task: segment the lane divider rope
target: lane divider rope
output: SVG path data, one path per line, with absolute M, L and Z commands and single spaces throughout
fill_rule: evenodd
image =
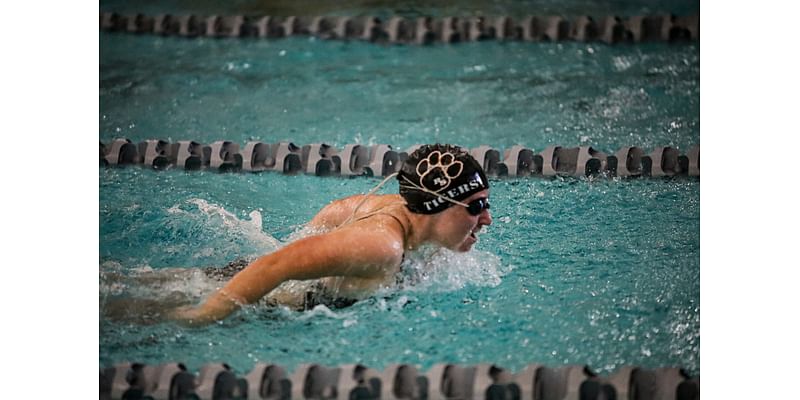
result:
M 677 368 L 663 368 L 647 369 L 634 366 L 624 366 L 608 376 L 600 376 L 585 365 L 570 365 L 552 368 L 539 364 L 530 364 L 517 374 L 492 364 L 463 365 L 455 364 L 434 364 L 425 374 L 410 364 L 391 364 L 380 372 L 359 364 L 342 365 L 330 368 L 319 364 L 302 364 L 291 373 L 278 364 L 257 363 L 249 373 L 239 376 L 226 363 L 209 363 L 202 366 L 197 375 L 188 371 L 183 363 L 168 363 L 157 365 L 149 365 L 138 363 L 121 363 L 100 370 L 100 399 L 150 398 L 158 400 L 191 398 L 202 399 L 325 399 L 329 400 L 472 399 L 498 400 L 571 399 L 596 399 L 659 398 L 685 400 L 699 398 L 700 384 L 699 376 L 691 378 L 685 370 Z
M 451 17 L 419 17 L 415 19 L 396 17 L 384 19 L 373 16 L 348 17 L 344 16 L 277 16 L 213 15 L 209 16 L 160 14 L 152 16 L 139 13 L 127 15 L 108 12 L 100 14 L 100 27 L 102 31 L 160 35 L 164 36 L 230 38 L 250 37 L 272 39 L 301 35 L 318 37 L 322 39 L 359 40 L 378 43 L 426 45 L 436 43 L 451 43 L 486 40 L 539 42 L 546 41 L 565 41 L 623 43 L 699 41 L 700 15 L 655 15 L 622 17 L 609 15 L 601 18 L 582 16 L 570 19 L 559 16 L 523 16 L 519 17 L 501 16 Z
M 364 145 L 347 143 L 341 150 L 322 142 L 299 146 L 291 142 L 267 143 L 251 140 L 242 147 L 237 143 L 222 140 L 206 145 L 196 141 L 184 140 L 173 143 L 152 138 L 135 144 L 127 138 L 118 138 L 107 144 L 100 142 L 99 163 L 103 166 L 139 165 L 156 169 L 215 170 L 225 172 L 258 172 L 269 171 L 287 174 L 306 174 L 320 176 L 365 176 L 386 177 L 398 171 L 402 163 L 419 145 L 414 145 L 403 151 L 397 151 L 387 144 Z M 486 144 L 469 150 L 470 154 L 482 165 L 488 176 L 509 178 L 569 176 L 579 177 L 590 176 L 644 177 L 700 176 L 700 145 L 695 145 L 684 153 L 671 146 L 654 147 L 648 154 L 641 147 L 625 146 L 610 155 L 589 146 L 571 147 L 552 145 L 538 152 L 521 145 L 516 145 L 501 151 Z

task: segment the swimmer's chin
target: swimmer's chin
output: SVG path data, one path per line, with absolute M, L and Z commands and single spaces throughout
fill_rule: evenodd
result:
M 472 235 L 470 235 L 456 248 L 451 250 L 462 253 L 470 251 L 474 245 L 478 240 L 476 236 Z

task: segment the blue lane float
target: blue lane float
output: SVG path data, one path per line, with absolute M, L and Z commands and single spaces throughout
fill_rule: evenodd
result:
M 173 143 L 156 139 L 145 140 L 137 144 L 126 138 L 117 138 L 107 145 L 100 141 L 99 162 L 102 166 L 138 165 L 158 169 L 212 170 L 226 172 L 258 172 L 269 171 L 287 174 L 306 174 L 320 176 L 367 176 L 384 177 L 398 171 L 402 163 L 419 145 L 414 145 L 403 151 L 398 151 L 386 144 L 371 145 L 347 144 L 341 150 L 324 143 L 316 143 L 299 146 L 292 142 L 266 143 L 251 140 L 242 146 L 234 142 L 221 140 L 207 145 L 196 141 L 184 140 Z M 700 176 L 700 148 L 697 144 L 684 153 L 672 146 L 655 147 L 649 153 L 637 146 L 625 146 L 609 155 L 590 146 L 568 147 L 555 145 L 547 147 L 539 152 L 521 145 L 502 150 L 485 145 L 468 150 L 482 165 L 488 176 L 513 178 L 570 176 L 574 177 L 601 176 L 630 178 L 635 177 L 647 177 Z
M 136 34 L 151 34 L 163 36 L 229 38 L 251 37 L 266 39 L 275 39 L 299 35 L 317 37 L 323 39 L 356 40 L 379 43 L 425 45 L 435 43 L 451 43 L 486 40 L 539 42 L 544 41 L 567 41 L 621 43 L 699 41 L 699 15 L 680 16 L 670 15 L 635 16 L 628 17 L 608 16 L 597 18 L 585 16 L 569 19 L 559 16 L 488 16 L 435 18 L 424 16 L 413 19 L 395 16 L 384 20 L 374 16 L 249 16 L 241 15 L 219 16 L 179 15 L 161 14 L 152 16 L 139 13 L 126 15 L 109 12 L 100 14 L 100 27 L 102 31 Z

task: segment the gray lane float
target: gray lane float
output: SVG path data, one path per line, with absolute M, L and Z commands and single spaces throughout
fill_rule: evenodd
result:
M 153 140 L 155 139 L 143 141 L 138 144 L 138 154 L 142 159 L 142 165 L 149 166 L 157 169 L 164 168 L 170 164 L 170 155 L 171 147 L 168 142 L 161 140 Z
M 272 169 L 277 172 L 281 172 L 285 174 L 294 174 L 303 170 L 301 163 L 302 152 L 300 147 L 291 142 L 280 142 L 273 146 L 272 158 L 275 163 Z
M 209 146 L 204 148 L 204 152 L 208 148 L 209 167 L 212 169 L 224 170 L 233 169 L 237 170 L 242 168 L 243 160 L 239 150 L 239 145 L 229 141 L 216 141 Z
M 190 38 L 198 37 L 227 38 L 252 37 L 273 39 L 299 35 L 310 35 L 321 39 L 354 40 L 382 43 L 423 45 L 427 44 L 490 40 L 507 41 L 567 41 L 621 43 L 699 41 L 700 20 L 698 15 L 656 15 L 623 17 L 615 16 L 592 17 L 583 15 L 569 20 L 561 16 L 483 16 L 463 17 L 451 16 L 436 18 L 423 16 L 412 19 L 396 16 L 383 20 L 374 16 L 300 16 L 182 15 L 161 14 L 150 16 L 140 13 L 123 15 L 112 12 L 100 13 L 100 27 L 102 31 L 136 34 L 149 34 Z
M 100 370 L 100 400 L 149 398 L 154 400 L 179 398 L 212 399 L 265 399 L 276 400 L 307 399 L 346 400 L 397 400 L 402 399 L 461 400 L 626 399 L 694 400 L 700 397 L 700 376 L 689 376 L 683 369 L 668 367 L 647 369 L 636 366 L 624 366 L 608 376 L 600 376 L 585 365 L 569 365 L 553 368 L 540 364 L 530 364 L 517 374 L 496 365 L 486 363 L 474 365 L 436 364 L 424 373 L 410 364 L 391 364 L 380 372 L 359 364 L 349 364 L 331 367 L 319 364 L 301 364 L 291 373 L 277 364 L 257 363 L 249 373 L 238 373 L 224 363 L 209 363 L 202 366 L 197 374 L 190 373 L 182 363 L 151 365 L 138 363 L 121 363 Z
M 302 150 L 301 165 L 305 166 L 304 170 L 306 174 L 321 176 L 326 176 L 332 174 L 336 169 L 332 157 L 335 153 L 335 149 L 324 143 L 316 143 L 309 145 L 303 145 Z
M 121 165 L 137 163 L 139 158 L 137 149 L 135 145 L 133 145 L 131 141 L 127 139 L 119 138 L 121 139 L 115 139 L 110 145 L 110 147 L 106 147 L 104 144 L 100 143 L 101 151 L 107 148 L 107 153 L 101 156 L 101 163 L 108 165 Z
M 244 378 L 239 378 L 232 372 L 230 367 L 224 363 L 210 363 L 204 365 L 200 370 L 196 380 L 193 392 L 200 399 L 231 399 L 244 398 L 248 392 L 248 381 Z M 168 396 L 167 399 L 176 398 Z
M 386 177 L 398 171 L 404 160 L 420 145 L 414 145 L 401 152 L 386 144 L 365 145 L 349 143 L 340 150 L 326 143 L 299 145 L 292 142 L 266 143 L 251 140 L 242 146 L 231 141 L 220 140 L 207 145 L 196 141 L 184 140 L 173 143 L 157 139 L 149 139 L 136 144 L 126 138 L 118 138 L 107 144 L 100 142 L 99 161 L 100 166 L 115 167 L 135 164 L 154 169 L 175 168 L 189 170 L 204 169 L 223 172 L 254 172 L 271 171 L 286 174 L 300 174 L 349 177 L 358 176 Z M 696 144 L 684 154 L 677 148 L 670 146 L 655 147 L 648 153 L 636 146 L 625 146 L 612 153 L 606 153 L 591 146 L 568 147 L 552 145 L 539 152 L 521 145 L 515 145 L 503 151 L 487 145 L 482 145 L 467 151 L 482 165 L 488 176 L 513 178 L 570 176 L 575 177 L 600 176 L 630 178 L 643 176 L 652 177 L 700 176 L 700 147 Z
M 257 363 L 251 371 L 245 377 L 247 384 L 247 399 L 290 399 L 292 386 L 285 369 L 279 365 L 263 363 Z
M 541 171 L 541 161 L 537 166 L 534 162 L 534 155 L 533 151 L 524 147 L 519 145 L 515 145 L 510 148 L 505 150 L 502 165 L 505 167 L 504 172 L 510 177 L 527 176 L 535 172 Z
M 238 37 L 242 36 L 242 30 L 245 23 L 245 20 L 243 16 L 224 16 L 212 15 L 205 19 L 205 35 L 211 37 Z
M 637 147 L 627 146 L 617 151 L 614 156 L 609 156 L 609 167 L 615 170 L 617 176 L 624 177 L 634 177 L 642 175 L 643 171 L 642 166 L 642 159 L 644 155 L 643 150 Z
M 700 147 L 701 146 L 697 145 L 691 148 L 687 154 L 688 162 L 688 176 L 700 176 Z
M 121 363 L 100 371 L 100 399 L 141 399 L 145 398 L 158 399 L 187 398 L 194 393 L 197 386 L 195 375 L 188 372 L 182 363 L 168 363 L 157 365 L 148 365 L 140 363 Z
M 498 176 L 500 171 L 500 155 L 499 151 L 486 145 L 483 145 L 470 150 L 470 154 L 479 162 L 487 175 L 488 176 Z M 505 169 L 507 172 L 507 167 Z
M 655 177 L 670 176 L 678 174 L 688 168 L 688 163 L 681 163 L 679 151 L 672 147 L 657 147 L 647 156 L 643 157 L 643 161 L 645 170 L 645 174 Z M 684 168 L 683 164 L 687 164 Z

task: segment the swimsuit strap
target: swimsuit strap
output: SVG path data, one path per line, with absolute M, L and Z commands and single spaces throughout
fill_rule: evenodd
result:
M 387 216 L 397 221 L 401 228 L 403 232 L 403 249 L 405 250 L 408 240 L 408 229 L 406 228 L 406 224 L 403 223 L 399 217 L 391 213 L 385 212 L 385 208 L 394 205 L 399 205 L 404 203 L 397 202 L 399 203 L 392 203 L 379 208 L 379 209 L 370 212 L 355 219 L 353 222 L 363 220 L 375 216 L 380 215 Z M 404 260 L 404 254 L 403 257 Z
M 398 171 L 388 176 L 366 194 L 354 209 L 352 213 L 345 222 L 344 222 L 339 226 L 345 225 L 352 221 L 360 207 L 365 203 L 367 199 L 391 179 L 398 175 Z

